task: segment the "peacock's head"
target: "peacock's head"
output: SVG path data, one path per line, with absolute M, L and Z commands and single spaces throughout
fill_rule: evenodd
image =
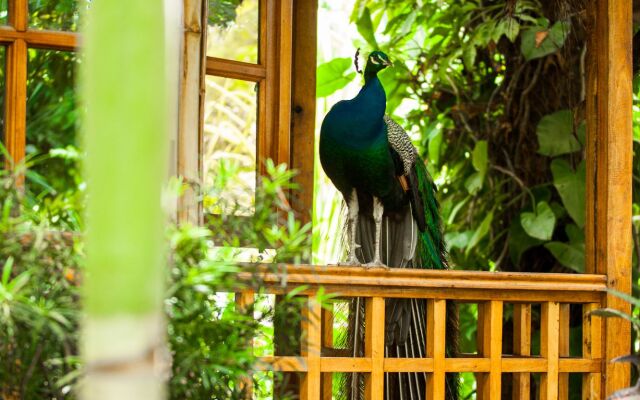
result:
M 365 75 L 367 71 L 368 73 L 376 74 L 380 71 L 389 66 L 393 66 L 387 55 L 383 52 L 375 50 L 369 55 L 365 69 Z

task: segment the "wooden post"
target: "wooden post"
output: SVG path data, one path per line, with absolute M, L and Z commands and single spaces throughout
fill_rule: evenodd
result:
M 558 302 L 547 302 L 542 304 L 540 339 L 541 356 L 547 360 L 547 365 L 546 372 L 542 374 L 540 396 L 540 400 L 556 400 L 558 397 L 558 386 L 560 327 L 560 308 Z
M 433 373 L 427 375 L 426 385 L 427 389 L 426 399 L 444 399 L 445 395 L 445 375 L 446 319 L 446 300 L 437 300 L 429 299 L 427 302 L 427 333 L 426 356 L 433 359 Z
M 559 313 L 559 357 L 570 357 L 570 315 L 571 305 L 566 303 L 560 304 Z M 558 379 L 558 398 L 562 400 L 569 400 L 569 373 L 560 373 Z
M 484 358 L 489 359 L 490 369 L 488 373 L 477 374 L 478 399 L 485 400 L 497 400 L 501 399 L 502 328 L 503 302 L 494 300 L 478 305 L 478 327 L 480 335 L 480 340 L 478 352 Z
M 321 354 L 321 306 L 316 296 L 309 296 L 308 305 L 304 309 L 303 332 L 306 332 L 306 340 L 302 348 L 302 357 L 306 357 L 307 365 L 307 372 L 302 380 L 300 400 L 313 400 L 320 399 L 321 391 L 320 389 L 321 379 L 320 358 Z
M 599 308 L 599 304 L 585 304 L 583 307 L 583 358 L 592 359 L 600 359 L 602 356 L 602 340 L 601 335 L 602 329 L 601 318 L 590 314 L 592 311 Z M 601 398 L 601 390 L 602 373 L 590 373 L 583 375 L 582 392 L 582 398 L 585 400 L 597 400 Z
M 381 297 L 366 298 L 365 309 L 365 357 L 371 358 L 372 369 L 370 374 L 367 375 L 365 381 L 365 398 L 371 400 L 382 400 L 384 397 L 384 360 L 385 322 L 385 299 Z
M 333 335 L 334 315 L 333 310 L 335 306 L 335 303 L 330 303 L 331 311 L 324 308 L 322 310 L 322 349 L 333 348 Z M 322 374 L 322 382 L 321 386 L 322 396 L 322 400 L 332 400 L 332 386 L 333 374 L 331 372 Z
M 247 290 L 240 293 L 236 293 L 235 300 L 235 304 L 238 312 L 244 314 L 253 308 L 255 294 L 253 290 Z M 253 372 L 249 371 L 246 377 L 239 382 L 240 386 L 244 391 L 245 399 L 250 400 L 253 398 L 253 384 L 252 373 Z M 254 345 L 252 337 L 246 344 L 247 347 L 253 349 Z
M 615 0 L 592 0 L 596 3 L 587 8 L 596 11 L 590 37 L 587 94 L 587 119 L 588 129 L 587 152 L 587 214 L 586 237 L 586 272 L 607 274 L 608 287 L 626 293 L 631 293 L 631 212 L 632 136 L 632 2 Z M 608 362 L 613 358 L 630 352 L 630 323 L 617 317 L 604 320 L 604 348 L 605 368 L 603 389 L 607 395 L 630 384 L 630 369 L 628 364 Z M 616 296 L 607 295 L 606 306 L 630 313 L 630 305 Z
M 293 38 L 293 78 L 291 140 L 291 166 L 299 172 L 294 181 L 300 185 L 300 192 L 296 193 L 292 201 L 292 205 L 299 214 L 299 218 L 304 222 L 310 222 L 313 203 L 314 150 L 315 136 L 317 39 L 317 24 L 318 0 L 294 1 Z
M 514 354 L 523 357 L 529 357 L 531 354 L 531 304 L 515 304 L 514 307 L 513 329 L 514 335 Z M 529 400 L 530 396 L 530 373 L 524 372 L 519 373 L 514 373 L 513 387 L 512 396 L 513 400 Z

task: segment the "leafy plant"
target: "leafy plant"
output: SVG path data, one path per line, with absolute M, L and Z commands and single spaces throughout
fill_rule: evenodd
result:
M 269 397 L 275 389 L 272 384 L 266 384 L 262 375 L 248 376 L 247 372 L 257 363 L 256 354 L 264 354 L 264 348 L 250 346 L 251 340 L 260 336 L 264 346 L 273 346 L 273 326 L 281 326 L 278 334 L 281 340 L 296 342 L 299 333 L 282 327 L 294 328 L 301 318 L 300 310 L 305 299 L 296 295 L 300 291 L 292 291 L 275 303 L 258 303 L 245 309 L 235 307 L 233 292 L 249 289 L 263 297 L 259 275 L 253 275 L 255 264 L 239 265 L 236 261 L 242 250 L 234 247 L 238 243 L 257 246 L 255 262 L 267 260 L 288 261 L 307 258 L 310 245 L 309 226 L 298 223 L 283 194 L 296 188 L 290 181 L 295 173 L 268 161 L 269 176 L 262 178 L 256 192 L 257 201 L 251 226 L 219 232 L 223 225 L 213 224 L 209 227 L 172 226 L 167 234 L 171 245 L 171 267 L 168 273 L 168 290 L 165 301 L 172 366 L 169 386 L 171 398 L 218 399 L 239 399 L 245 396 L 241 382 L 248 380 L 253 382 L 258 398 Z M 78 360 L 79 286 L 82 281 L 84 257 L 82 233 L 68 229 L 70 225 L 61 222 L 55 204 L 70 192 L 61 193 L 51 202 L 36 202 L 40 195 L 29 190 L 18 190 L 16 183 L 25 166 L 19 166 L 15 172 L 0 170 L 0 323 L 5 328 L 0 331 L 0 348 L 4 357 L 0 367 L 0 398 L 61 398 L 74 396 L 74 385 L 82 374 L 82 366 Z M 238 281 L 238 272 L 249 272 L 247 281 Z M 27 185 L 31 190 L 40 186 Z

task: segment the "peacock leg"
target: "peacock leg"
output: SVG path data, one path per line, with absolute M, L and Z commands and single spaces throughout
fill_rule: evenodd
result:
M 359 265 L 360 263 L 356 256 L 356 251 L 360 246 L 356 244 L 356 234 L 358 221 L 359 207 L 357 193 L 355 187 L 352 191 L 351 195 L 347 202 L 348 212 L 348 218 L 350 233 L 350 241 L 349 252 L 348 257 L 346 263 L 348 265 Z
M 376 227 L 375 232 L 374 244 L 375 244 L 374 256 L 373 260 L 365 265 L 367 267 L 379 267 L 388 268 L 382 262 L 380 254 L 381 252 L 380 248 L 381 240 L 381 230 L 382 222 L 384 211 L 384 207 L 380 200 L 376 197 L 373 197 L 373 215 Z

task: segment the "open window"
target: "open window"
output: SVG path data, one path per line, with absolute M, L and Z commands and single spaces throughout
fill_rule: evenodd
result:
M 243 216 L 251 213 L 257 176 L 265 172 L 265 160 L 270 159 L 277 163 L 284 163 L 299 170 L 298 181 L 303 190 L 292 202 L 304 220 L 308 216 L 312 201 L 312 175 L 315 105 L 315 85 L 316 27 L 314 15 L 317 11 L 317 2 L 294 2 L 290 0 L 245 0 L 238 6 L 220 7 L 218 2 L 207 0 L 185 2 L 185 50 L 183 66 L 180 123 L 178 142 L 178 174 L 209 187 L 222 171 L 233 176 L 227 191 L 230 202 L 240 204 L 239 208 L 232 210 L 209 206 L 206 194 L 202 198 L 192 193 L 184 196 L 180 209 L 181 219 L 202 222 L 203 215 L 230 212 Z M 295 21 L 314 21 L 310 23 L 300 24 Z

